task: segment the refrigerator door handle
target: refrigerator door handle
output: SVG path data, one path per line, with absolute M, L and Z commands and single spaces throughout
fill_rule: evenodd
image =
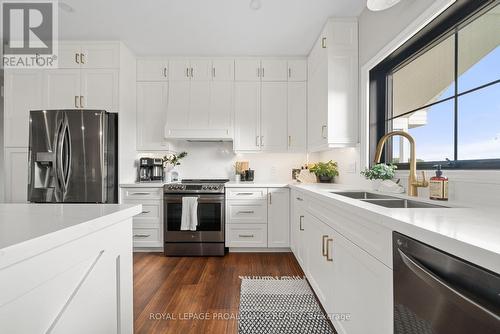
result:
M 59 186 L 62 198 L 57 200 L 60 202 L 63 201 L 64 197 L 65 190 L 63 174 L 63 152 L 62 148 L 64 125 L 64 121 L 61 121 L 58 127 L 58 130 L 56 136 L 56 155 L 55 174 L 58 186 Z
M 69 182 L 71 175 L 72 148 L 71 145 L 71 134 L 69 124 L 66 122 L 65 124 L 63 138 L 64 138 L 63 143 L 64 147 L 66 148 L 65 153 L 66 153 L 65 158 L 65 169 L 63 170 L 65 178 L 64 177 L 65 188 L 65 192 L 66 192 Z

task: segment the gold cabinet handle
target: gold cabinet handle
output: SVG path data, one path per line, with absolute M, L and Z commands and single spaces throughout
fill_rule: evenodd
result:
M 163 75 L 166 79 L 167 77 L 167 69 L 165 66 L 163 69 Z
M 186 68 L 186 77 L 190 78 L 189 77 L 189 68 Z
M 212 69 L 212 73 L 214 79 L 216 76 L 216 68 L 214 67 Z
M 333 248 L 333 238 L 328 238 L 326 242 L 326 257 L 328 262 L 333 262 L 333 259 L 330 253 L 330 249 L 329 244 L 331 244 Z
M 326 257 L 328 256 L 328 253 L 325 246 L 326 241 L 328 237 L 328 235 L 323 235 L 322 238 L 322 255 Z
M 292 70 L 289 66 L 288 71 L 288 77 L 291 78 L 291 72 Z
M 299 229 L 300 231 L 304 231 L 303 227 L 302 226 L 304 216 L 302 215 L 300 216 L 299 217 Z
M 296 200 L 301 201 L 303 201 L 303 199 L 299 197 L 296 197 Z
M 78 98 L 80 97 L 76 96 L 75 97 L 74 102 L 75 108 L 78 108 Z
M 238 211 L 238 214 L 252 214 L 255 212 L 251 210 L 247 210 L 249 211 Z
M 264 144 L 263 139 L 264 136 L 260 136 L 260 147 L 263 147 Z
M 288 147 L 291 147 L 291 144 L 292 138 L 289 134 L 288 139 Z
M 322 48 L 326 48 L 327 47 L 327 43 L 325 42 L 327 42 L 327 38 L 325 37 L 323 37 L 321 41 L 321 46 Z
M 85 64 L 85 57 L 84 59 L 85 54 L 83 53 L 80 54 L 81 62 L 83 64 Z
M 190 71 L 190 77 L 193 78 L 194 76 L 194 70 L 191 66 Z
M 145 214 L 150 213 L 150 211 L 143 211 L 140 213 Z
M 260 77 L 260 68 L 257 68 L 257 77 Z
M 75 62 L 78 64 L 80 64 L 79 56 L 80 54 L 79 53 L 75 53 Z
M 137 238 L 145 238 L 150 237 L 150 234 L 135 234 L 134 237 Z
M 321 131 L 321 132 L 323 139 L 326 139 L 327 137 L 325 134 L 326 128 L 327 130 L 327 125 L 323 125 Z
M 254 238 L 254 234 L 239 234 L 238 236 L 241 238 Z
M 81 96 L 80 97 L 79 101 L 80 99 L 80 107 L 83 108 L 84 106 L 84 102 L 83 98 L 85 97 Z

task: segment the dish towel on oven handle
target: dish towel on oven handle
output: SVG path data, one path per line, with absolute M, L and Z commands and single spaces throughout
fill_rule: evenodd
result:
M 198 206 L 198 197 L 191 197 L 187 196 L 182 198 L 182 206 L 181 227 L 181 231 L 188 231 L 186 230 L 196 231 L 198 223 L 198 216 L 197 212 Z

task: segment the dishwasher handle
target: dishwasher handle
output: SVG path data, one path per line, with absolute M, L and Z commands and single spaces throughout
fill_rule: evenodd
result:
M 435 274 L 421 263 L 409 255 L 405 254 L 402 250 L 398 248 L 398 251 L 404 264 L 415 274 L 421 279 L 434 288 L 443 294 L 456 301 L 457 304 L 461 306 L 461 308 L 470 310 L 471 313 L 479 311 L 493 320 L 500 321 L 500 316 L 496 314 L 464 294 L 464 293 L 453 287 Z

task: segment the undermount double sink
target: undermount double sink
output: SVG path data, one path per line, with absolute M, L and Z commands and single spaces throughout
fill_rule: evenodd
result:
M 381 206 L 388 208 L 447 208 L 446 206 L 438 205 L 412 200 L 396 197 L 392 196 L 361 191 L 346 191 L 344 192 L 331 192 L 331 193 L 342 196 Z

